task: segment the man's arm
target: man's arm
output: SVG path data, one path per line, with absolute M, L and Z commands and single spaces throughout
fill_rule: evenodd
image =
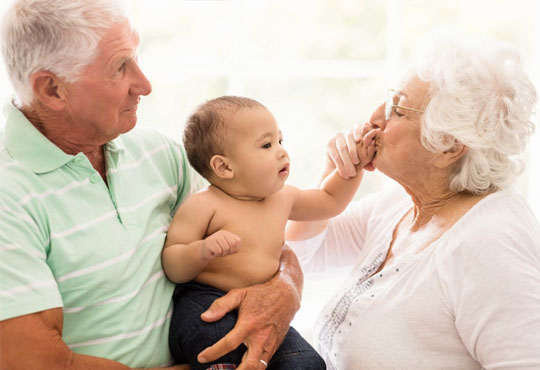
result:
M 0 370 L 52 370 L 125 370 L 130 368 L 120 363 L 107 359 L 73 353 L 62 339 L 63 314 L 61 308 L 55 308 L 36 313 L 5 320 L 0 322 Z M 166 368 L 170 370 L 189 370 L 189 365 L 181 365 Z
M 268 362 L 279 346 L 287 333 L 289 325 L 300 306 L 303 278 L 300 266 L 294 253 L 289 247 L 284 246 L 280 261 L 280 269 L 271 280 L 263 284 L 240 289 L 233 289 L 224 296 L 216 300 L 202 316 L 203 320 L 209 322 L 217 321 L 230 311 L 238 308 L 238 319 L 234 328 L 223 338 L 215 344 L 200 353 L 198 359 L 202 363 L 212 361 L 230 352 L 243 343 L 248 347 L 246 355 L 237 370 L 251 370 L 264 368 L 260 360 Z

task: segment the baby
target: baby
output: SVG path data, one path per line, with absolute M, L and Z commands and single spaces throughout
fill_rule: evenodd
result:
M 282 135 L 272 114 L 260 103 L 249 98 L 226 96 L 203 103 L 189 118 L 184 131 L 184 144 L 190 163 L 211 185 L 191 196 L 180 206 L 171 223 L 162 256 L 163 268 L 170 281 L 181 283 L 177 288 L 169 342 L 172 354 L 179 363 L 190 363 L 191 369 L 207 369 L 211 364 L 201 364 L 195 361 L 199 352 L 218 341 L 233 328 L 237 317 L 233 311 L 218 322 L 204 323 L 199 317 L 213 301 L 232 289 L 245 287 L 266 282 L 277 273 L 284 240 L 284 232 L 287 220 L 314 220 L 332 217 L 342 212 L 353 197 L 360 183 L 361 175 L 345 180 L 335 171 L 324 180 L 320 189 L 301 190 L 286 184 L 290 169 L 289 157 L 282 143 Z M 288 356 L 279 356 L 285 353 L 297 353 L 305 369 L 326 369 L 325 365 L 319 354 L 291 327 L 285 340 L 268 364 L 269 369 L 296 369 L 299 362 L 286 363 Z M 361 144 L 359 170 L 374 149 L 372 135 L 368 133 Z M 239 364 L 246 349 L 242 344 L 234 351 L 213 363 Z

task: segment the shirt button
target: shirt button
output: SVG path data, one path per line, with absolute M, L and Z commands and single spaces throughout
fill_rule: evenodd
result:
M 95 184 L 96 183 L 98 182 L 99 178 L 99 176 L 95 174 L 94 174 L 90 177 L 90 181 Z

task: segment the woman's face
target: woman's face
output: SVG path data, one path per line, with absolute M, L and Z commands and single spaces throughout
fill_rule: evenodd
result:
M 385 106 L 383 102 L 372 114 L 369 121 L 372 126 L 381 128 L 381 132 L 376 136 L 376 152 L 372 164 L 383 173 L 401 183 L 409 183 L 428 173 L 432 166 L 434 155 L 421 145 L 420 134 L 420 121 L 423 113 L 397 107 L 393 108 L 388 121 L 385 117 Z M 405 79 L 403 85 L 396 91 L 393 104 L 423 111 L 427 103 L 428 84 L 420 80 L 415 75 Z

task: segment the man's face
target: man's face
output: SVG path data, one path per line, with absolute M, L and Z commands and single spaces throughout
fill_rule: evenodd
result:
M 89 66 L 84 69 L 79 80 L 67 86 L 66 120 L 69 121 L 71 133 L 84 139 L 86 144 L 101 145 L 132 129 L 135 125 L 137 119 L 136 112 L 141 95 L 148 95 L 151 91 L 151 85 L 138 66 L 136 53 L 139 41 L 138 37 L 127 21 L 118 23 L 106 32 L 99 44 L 97 57 Z

